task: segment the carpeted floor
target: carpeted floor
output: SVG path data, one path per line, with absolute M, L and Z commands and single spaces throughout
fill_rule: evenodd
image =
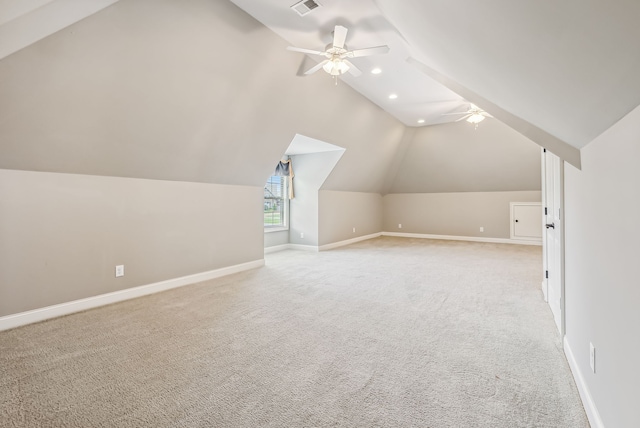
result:
M 266 267 L 0 333 L 0 426 L 5 427 L 440 427 L 527 427 L 580 428 L 589 426 L 547 305 L 540 293 L 541 247 L 382 237 L 322 253 L 287 251 L 268 255 Z

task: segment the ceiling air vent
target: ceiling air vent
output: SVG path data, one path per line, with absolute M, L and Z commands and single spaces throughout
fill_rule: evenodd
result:
M 315 9 L 322 6 L 314 0 L 303 0 L 290 7 L 295 11 L 301 16 L 305 16 L 306 15 Z

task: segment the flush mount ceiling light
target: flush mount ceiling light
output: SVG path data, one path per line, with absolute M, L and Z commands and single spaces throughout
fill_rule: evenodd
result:
M 378 75 L 376 74 L 381 74 L 382 70 L 379 68 L 377 67 L 371 70 L 371 74 Z
M 416 122 L 420 124 L 421 124 L 425 123 L 425 119 L 420 119 Z
M 397 99 L 398 97 L 398 95 L 394 93 L 395 94 L 390 94 L 388 98 L 394 100 L 392 99 Z
M 363 73 L 354 65 L 348 59 L 379 54 L 383 54 L 389 52 L 389 47 L 385 45 L 349 51 L 345 43 L 348 30 L 344 26 L 336 25 L 333 34 L 333 42 L 325 47 L 325 51 L 320 51 L 289 46 L 287 50 L 311 54 L 324 56 L 326 59 L 304 73 L 306 75 L 314 73 L 321 68 L 336 79 L 337 85 L 337 77 L 343 74 L 347 71 L 355 77 L 359 76 Z

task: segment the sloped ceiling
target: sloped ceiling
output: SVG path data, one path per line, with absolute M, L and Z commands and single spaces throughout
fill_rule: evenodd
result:
M 93 14 L 120 0 L 94 0 L 90 1 L 76 0 L 0 0 L 0 59 L 5 57 Z
M 228 1 L 123 0 L 9 56 L 0 61 L 0 168 L 225 184 L 262 186 L 297 132 L 347 149 L 348 153 L 334 171 L 336 190 L 379 191 L 405 126 L 346 85 L 335 87 L 332 81 L 319 78 L 301 79 L 288 71 L 297 67 L 298 59 L 288 55 L 284 41 Z
M 375 0 L 385 15 L 411 44 L 420 61 L 507 111 L 577 148 L 583 147 L 640 104 L 640 80 L 637 76 L 640 68 L 640 51 L 635 44 L 640 38 L 640 2 L 636 0 L 580 0 L 552 1 L 526 0 L 451 1 L 431 0 Z

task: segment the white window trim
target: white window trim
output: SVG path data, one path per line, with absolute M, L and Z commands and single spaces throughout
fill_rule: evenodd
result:
M 264 226 L 264 233 L 269 233 L 285 231 L 289 231 L 289 223 L 290 217 L 289 213 L 290 207 L 290 200 L 288 197 L 289 188 L 288 190 L 288 184 L 287 184 L 284 201 L 285 201 L 284 208 L 285 226 Z

